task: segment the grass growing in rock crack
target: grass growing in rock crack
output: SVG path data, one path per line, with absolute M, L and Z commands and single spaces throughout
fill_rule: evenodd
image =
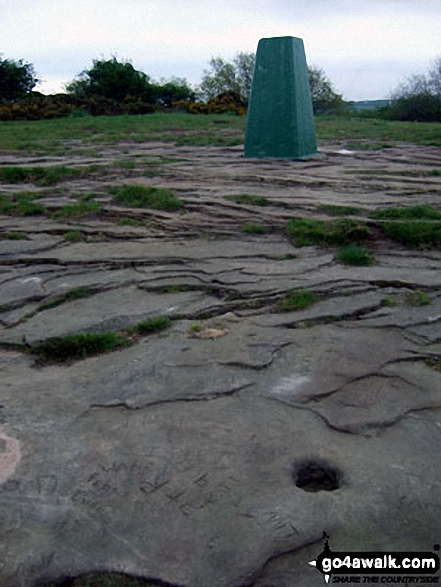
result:
M 80 242 L 84 240 L 84 236 L 82 231 L 80 230 L 73 230 L 65 233 L 63 236 L 64 239 L 70 242 Z
M 425 364 L 433 369 L 437 370 L 437 371 L 441 372 L 441 359 L 432 358 L 428 358 L 427 360 L 426 358 Z
M 268 205 L 269 203 L 268 199 L 262 196 L 257 196 L 249 194 L 234 194 L 230 195 L 226 195 L 223 197 L 227 200 L 232 201 L 238 204 L 242 204 L 249 205 L 259 206 L 263 207 Z
M 24 233 L 20 232 L 10 231 L 11 232 L 0 233 L 0 240 L 29 240 L 28 236 Z
M 85 201 L 74 204 L 70 204 L 63 206 L 52 214 L 54 219 L 76 219 L 85 217 L 97 214 L 101 210 L 101 206 L 99 202 L 89 201 Z
M 437 248 L 441 246 L 441 221 L 408 220 L 404 221 L 386 222 L 381 224 L 381 229 L 387 237 L 404 245 L 413 248 Z
M 38 309 L 40 311 L 51 309 L 56 307 L 66 302 L 89 297 L 95 294 L 94 290 L 88 287 L 81 287 L 69 291 L 64 294 L 53 299 L 40 305 Z
M 295 246 L 300 247 L 316 244 L 327 245 L 341 245 L 357 243 L 367 239 L 370 235 L 369 229 L 364 223 L 350 219 L 345 219 L 329 221 L 316 220 L 312 219 L 295 218 L 289 221 L 286 229 L 288 234 L 293 237 Z
M 382 305 L 388 307 L 393 307 L 398 305 L 400 300 L 398 296 L 396 295 L 391 295 L 393 296 L 388 296 L 382 299 L 381 302 Z
M 375 258 L 373 254 L 368 250 L 364 247 L 354 245 L 350 244 L 340 249 L 338 255 L 339 260 L 346 265 L 359 266 L 369 266 L 375 264 Z
M 360 212 L 359 208 L 353 206 L 349 206 L 328 204 L 321 204 L 316 207 L 319 211 L 332 216 L 341 216 L 356 215 Z
M 176 198 L 173 192 L 166 188 L 156 188 L 151 186 L 131 185 L 110 188 L 109 192 L 114 196 L 114 201 L 120 205 L 132 207 L 144 207 L 167 211 L 175 211 L 183 208 L 183 203 L 180 199 Z
M 370 216 L 375 219 L 384 220 L 434 220 L 441 219 L 441 213 L 431 206 L 426 204 L 422 204 L 418 205 L 405 207 L 391 207 L 375 210 Z
M 127 226 L 140 227 L 145 226 L 143 222 L 129 217 L 124 217 L 126 218 L 121 218 L 118 222 L 119 227 L 120 226 Z
M 128 334 L 137 334 L 141 336 L 158 332 L 162 331 L 170 327 L 172 323 L 171 319 L 167 317 L 152 317 L 140 322 L 127 329 Z
M 103 332 L 99 333 L 83 333 L 61 337 L 56 337 L 50 338 L 35 347 L 33 351 L 45 360 L 50 360 L 60 362 L 82 359 L 89 356 L 108 352 L 124 348 L 132 344 L 128 338 L 119 333 L 113 332 Z
M 246 234 L 258 234 L 260 235 L 265 234 L 268 232 L 266 227 L 262 225 L 258 224 L 250 223 L 245 223 L 242 228 L 242 232 Z
M 317 298 L 316 294 L 312 292 L 304 290 L 300 290 L 298 291 L 293 291 L 283 298 L 279 299 L 276 304 L 275 309 L 276 312 L 287 312 L 305 309 L 311 305 L 315 302 Z
M 406 292 L 404 299 L 407 304 L 411 306 L 418 307 L 431 304 L 432 300 L 430 296 L 424 292 L 419 290 L 415 290 Z
M 31 216 L 46 213 L 46 208 L 41 204 L 33 202 L 37 196 L 27 192 L 10 195 L 0 194 L 0 214 L 14 215 L 19 216 Z
M 44 186 L 53 185 L 63 180 L 77 178 L 83 174 L 82 170 L 74 168 L 70 168 L 65 166 L 43 167 L 36 167 L 30 168 L 14 166 L 0 168 L 0 181 L 11 184 L 20 183 L 33 183 L 37 185 Z

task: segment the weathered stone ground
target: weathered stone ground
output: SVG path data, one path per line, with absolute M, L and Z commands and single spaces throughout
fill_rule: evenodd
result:
M 25 587 L 94 572 L 112 571 L 186 587 L 276 587 L 324 585 L 322 575 L 306 563 L 321 554 L 323 530 L 330 534 L 332 550 L 430 550 L 441 540 L 441 374 L 435 367 L 441 358 L 441 251 L 411 250 L 381 238 L 370 244 L 377 264 L 367 267 L 347 267 L 336 260 L 336 248 L 313 246 L 295 248 L 284 230 L 288 219 L 298 217 L 330 218 L 317 209 L 318 204 L 355 205 L 363 218 L 376 208 L 425 202 L 441 210 L 441 177 L 425 173 L 441 167 L 441 149 L 406 145 L 378 151 L 340 152 L 341 146 L 325 145 L 320 158 L 304 162 L 244 160 L 241 148 L 178 147 L 162 142 L 103 149 L 100 164 L 128 158 L 163 161 L 159 175 L 147 179 L 137 167 L 62 183 L 40 200 L 51 212 L 80 193 L 94 192 L 104 208 L 96 218 L 54 220 L 52 216 L 0 216 L 2 233 L 22 232 L 29 240 L 0 240 L 0 372 L 0 586 Z M 40 363 L 30 351 L 41 341 L 74 333 L 121 330 L 153 315 L 173 318 L 171 329 L 137 339 L 130 348 L 65 364 Z M 185 204 L 184 213 L 115 207 L 106 191 L 109 184 L 136 183 L 172 188 Z M 46 158 L 0 156 L 0 165 L 87 165 L 97 160 L 91 155 Z M 275 302 L 291 290 L 309 290 L 318 295 L 316 303 L 301 311 L 275 313 Z M 334 473 L 334 487 L 322 478 L 312 492 L 295 485 L 300 471 L 312 463 Z M 262 207 L 231 202 L 223 196 L 243 193 L 267 197 L 271 205 Z M 91 288 L 93 295 L 44 309 L 45 304 L 79 287 Z M 408 305 L 406 295 L 415 289 L 427 293 L 432 303 L 421 306 Z M 250 236 L 241 231 L 245 221 L 267 226 L 267 234 Z M 70 242 L 64 235 L 75 228 L 83 230 L 83 242 Z M 42 188 L 2 184 L 2 193 Z M 118 220 L 128 217 L 145 223 L 139 226 L 118 225 Z

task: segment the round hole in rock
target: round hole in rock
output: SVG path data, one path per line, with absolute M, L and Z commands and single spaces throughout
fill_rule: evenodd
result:
M 296 486 L 305 491 L 311 492 L 326 491 L 332 491 L 336 490 L 340 487 L 341 475 L 340 471 L 334 467 L 323 461 L 309 460 L 311 461 L 304 461 L 296 465 L 293 474 L 294 481 Z

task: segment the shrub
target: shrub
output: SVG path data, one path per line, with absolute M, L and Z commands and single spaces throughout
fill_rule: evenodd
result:
M 157 188 L 149 186 L 133 185 L 128 186 L 114 187 L 109 190 L 114 197 L 114 201 L 121 205 L 132 207 L 146 207 L 160 210 L 173 211 L 183 208 L 183 202 L 174 196 L 171 190 L 164 188 Z
M 390 120 L 429 122 L 441 122 L 441 96 L 424 92 L 422 93 L 401 97 L 388 106 L 380 109 L 379 113 L 381 117 Z

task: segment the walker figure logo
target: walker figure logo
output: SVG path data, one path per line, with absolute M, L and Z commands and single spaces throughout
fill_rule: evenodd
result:
M 326 540 L 324 549 L 315 561 L 308 562 L 324 574 L 325 584 L 329 583 L 331 576 L 333 577 L 333 583 L 361 583 L 361 575 L 369 576 L 364 578 L 363 583 L 380 583 L 385 584 L 389 583 L 418 584 L 438 584 L 440 577 L 433 577 L 440 569 L 440 555 L 430 552 L 332 552 L 329 546 L 329 536 L 324 533 Z M 435 545 L 434 550 L 440 550 L 439 545 Z M 387 576 L 394 574 L 394 578 Z M 382 575 L 381 579 L 378 575 Z

